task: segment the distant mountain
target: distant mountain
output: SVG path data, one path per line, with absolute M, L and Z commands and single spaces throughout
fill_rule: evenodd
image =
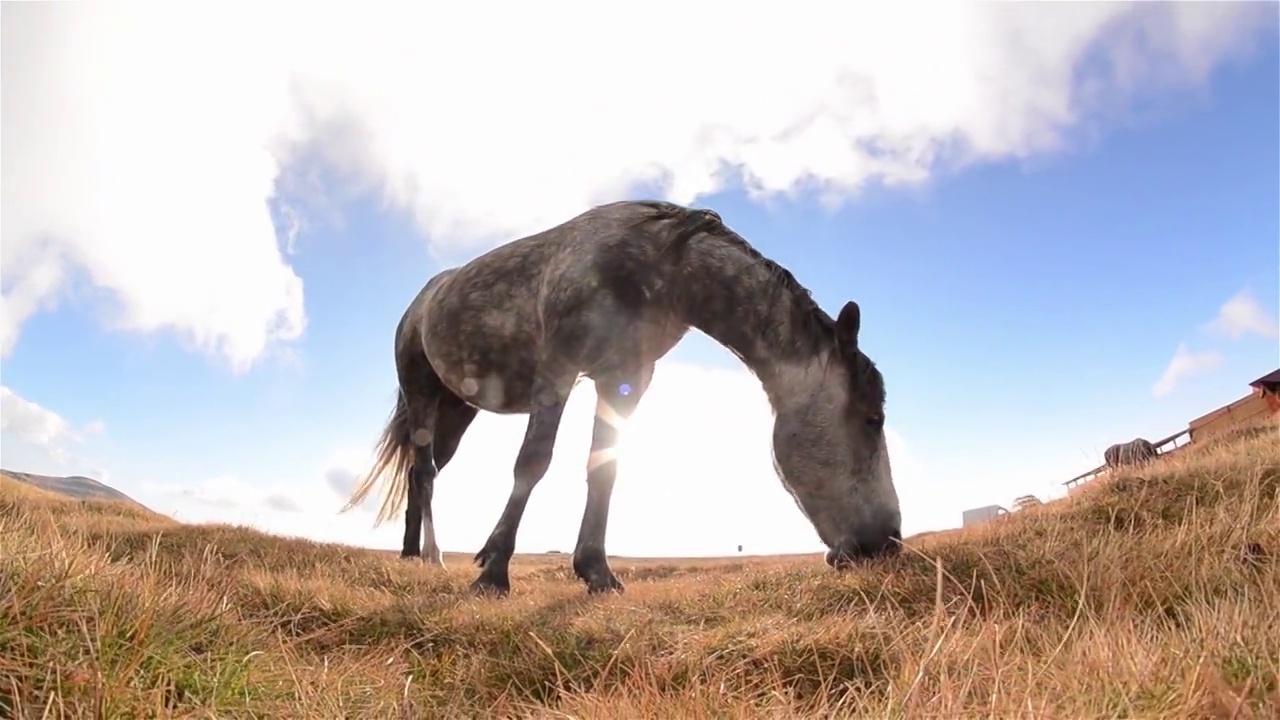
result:
M 146 509 L 142 504 L 123 493 L 94 479 L 82 476 L 55 477 L 0 469 L 0 474 L 15 481 L 26 483 L 46 491 L 78 499 L 88 500 L 92 499 L 122 501 Z

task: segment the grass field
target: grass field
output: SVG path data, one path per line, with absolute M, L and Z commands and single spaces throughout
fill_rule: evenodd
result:
M 1138 473 L 1122 474 L 1076 496 L 973 530 L 912 540 L 900 558 L 838 575 L 814 556 L 689 562 L 617 559 L 614 566 L 628 587 L 624 596 L 589 598 L 570 572 L 568 556 L 518 557 L 512 566 L 513 592 L 508 599 L 471 599 L 465 591 L 476 570 L 454 555 L 443 573 L 376 552 L 283 539 L 233 527 L 182 525 L 128 506 L 66 499 L 0 480 L 0 717 L 220 717 L 427 718 L 515 716 L 553 718 L 848 717 L 1280 717 L 1280 572 L 1264 553 L 1280 550 L 1280 426 L 1256 434 L 1207 443 Z

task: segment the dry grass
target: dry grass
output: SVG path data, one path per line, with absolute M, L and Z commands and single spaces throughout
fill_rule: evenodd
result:
M 181 525 L 125 506 L 64 500 L 0 479 L 0 717 L 30 717 L 615 717 L 1275 717 L 1280 714 L 1280 580 L 1274 562 L 1246 562 L 1241 549 L 1253 542 L 1274 553 L 1280 545 L 1280 427 L 1211 444 L 1134 474 L 1122 474 L 1085 494 L 983 528 L 922 539 L 900 558 L 840 575 L 813 557 L 706 562 L 614 561 L 629 591 L 621 597 L 590 598 L 570 573 L 566 556 L 516 559 L 509 599 L 470 599 L 464 591 L 475 570 L 455 560 L 444 574 L 377 553 L 268 536 L 237 527 Z

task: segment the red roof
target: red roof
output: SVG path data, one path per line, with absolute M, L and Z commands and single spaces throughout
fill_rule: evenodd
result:
M 1280 385 L 1280 369 L 1278 369 L 1248 384 L 1251 386 L 1260 389 L 1276 390 Z

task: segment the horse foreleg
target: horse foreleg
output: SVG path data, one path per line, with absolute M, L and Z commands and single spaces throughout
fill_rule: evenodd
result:
M 573 556 L 573 568 L 576 576 L 585 582 L 590 594 L 612 591 L 623 592 L 624 586 L 614 575 L 608 564 L 605 542 L 610 504 L 617 471 L 616 449 L 622 426 L 631 415 L 646 389 L 652 368 L 648 372 L 626 379 L 609 378 L 596 381 L 597 403 L 588 468 L 588 495 Z
M 530 414 L 524 439 L 515 463 L 513 488 L 503 513 L 484 546 L 475 556 L 475 562 L 483 569 L 471 586 L 473 593 L 506 595 L 510 588 L 508 567 L 515 548 L 516 535 L 526 504 L 533 489 L 549 468 L 556 436 L 568 393 L 564 392 L 551 392 L 535 385 L 533 397 L 540 398 L 539 391 L 546 393 L 548 402 L 537 405 Z

